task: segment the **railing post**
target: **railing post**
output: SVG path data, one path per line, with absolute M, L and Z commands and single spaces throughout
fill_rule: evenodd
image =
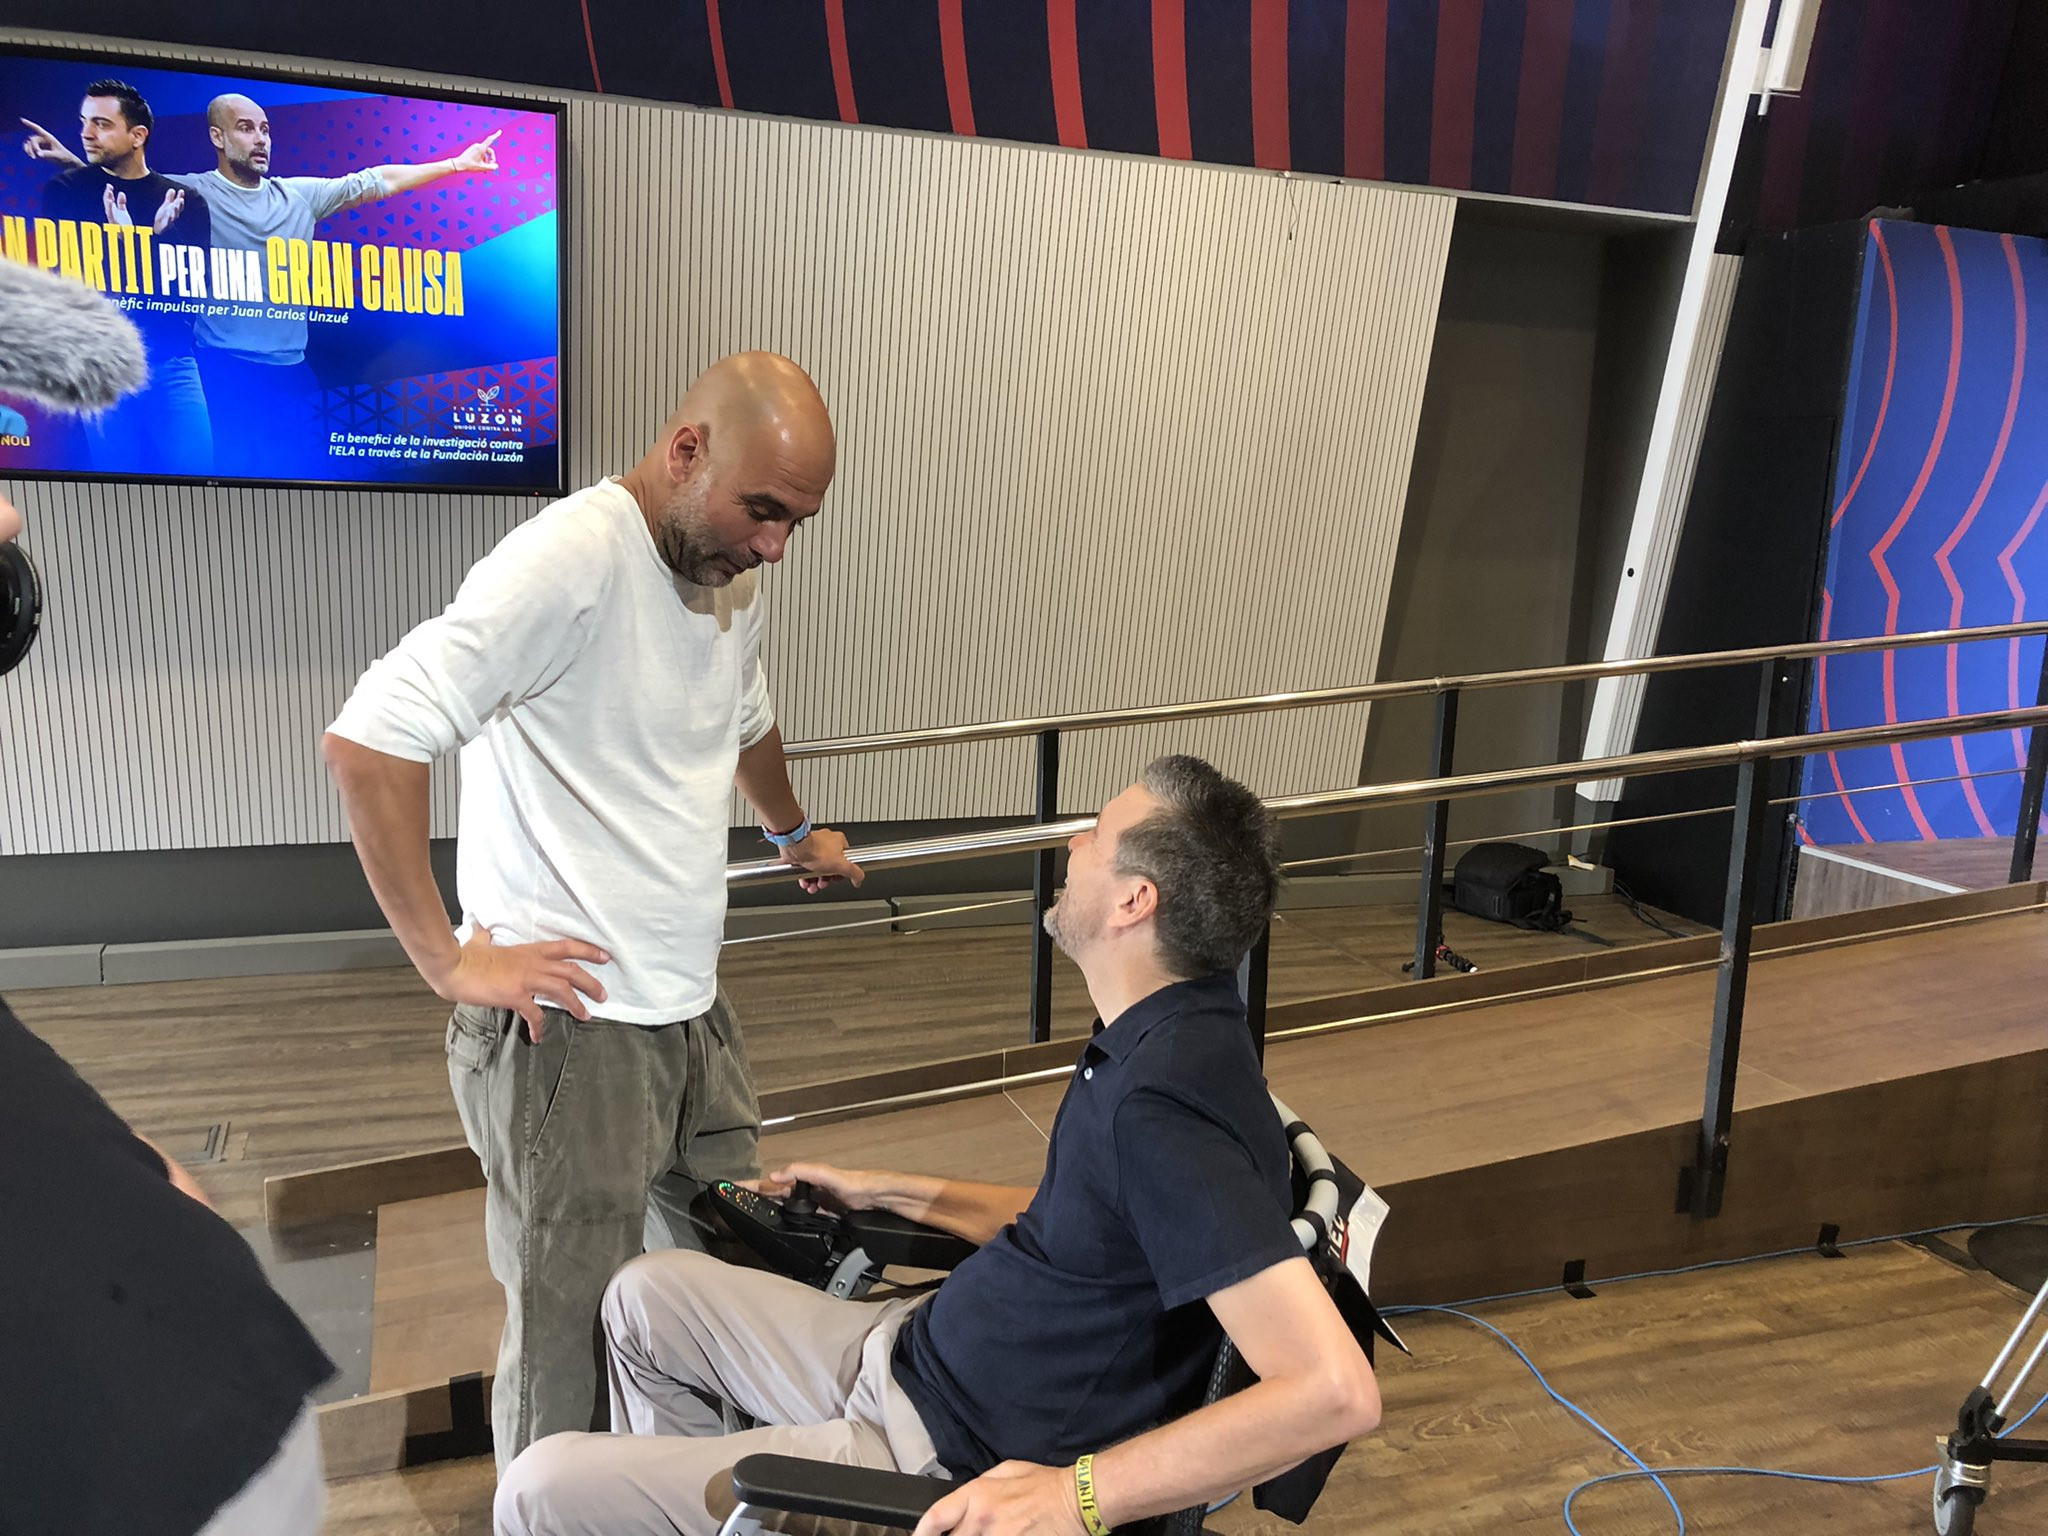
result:
M 1051 1039 L 1053 942 L 1044 925 L 1044 915 L 1053 903 L 1056 849 L 1039 849 L 1034 856 L 1034 911 L 1029 1041 L 1037 1044 Z M 1059 731 L 1049 728 L 1038 734 L 1037 775 L 1037 821 L 1046 824 L 1057 819 L 1059 757 Z
M 1240 995 L 1246 1006 L 1247 1019 L 1259 1060 L 1263 1063 L 1265 1053 L 1266 1011 L 1270 955 L 1271 926 L 1269 921 L 1258 939 L 1239 963 L 1237 978 Z
M 2043 809 L 2044 776 L 2048 776 L 2048 726 L 2036 725 L 2029 731 L 2029 747 L 2018 812 L 2008 883 L 2031 881 L 2038 827 Z M 2048 705 L 2048 639 L 2044 639 L 2042 666 L 2035 699 L 2036 707 Z
M 1681 1172 L 1678 1209 L 1703 1218 L 1719 1216 L 1724 1194 L 1741 1039 L 1763 833 L 1770 811 L 1769 758 L 1749 758 L 1740 763 L 1722 928 L 1705 1097 L 1694 1164 Z M 1764 667 L 1759 693 L 1757 737 L 1769 737 L 1782 685 L 1780 659 L 1774 659 Z
M 1413 974 L 1417 981 L 1434 976 L 1437 947 L 1442 938 L 1442 892 L 1448 819 L 1448 800 L 1429 801 L 1425 818 Z M 1429 778 L 1450 777 L 1453 763 L 1459 692 L 1453 687 L 1438 693 L 1433 750 Z

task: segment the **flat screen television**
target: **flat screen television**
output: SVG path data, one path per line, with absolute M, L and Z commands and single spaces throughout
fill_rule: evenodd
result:
M 166 68 L 134 58 L 0 47 L 0 254 L 98 289 L 134 319 L 149 353 L 150 382 L 106 412 L 76 416 L 0 394 L 0 477 L 103 477 L 142 480 L 552 492 L 563 489 L 558 107 L 464 95 L 404 95 L 285 75 Z

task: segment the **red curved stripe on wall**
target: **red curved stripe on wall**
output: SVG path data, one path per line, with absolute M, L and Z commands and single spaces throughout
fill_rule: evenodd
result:
M 943 70 L 948 99 L 952 130 L 956 135 L 975 136 L 975 129 L 965 45 L 962 0 L 940 0 L 939 17 Z
M 1186 60 L 1184 0 L 1154 0 L 1151 8 L 1154 90 L 1159 154 L 1163 157 L 1187 160 L 1193 159 L 1189 118 Z
M 1959 270 L 1949 229 L 1935 225 L 1936 238 L 1942 252 L 1949 288 L 1951 314 L 1949 359 L 1940 410 L 1920 471 L 1900 511 L 1868 555 L 1887 597 L 1883 635 L 1896 635 L 1901 593 L 1884 557 L 1914 515 L 1945 444 L 1959 379 L 1963 325 L 1963 299 Z M 1902 744 L 1894 742 L 1889 746 L 1908 810 L 1923 841 L 1936 839 L 1911 785 Z M 1885 651 L 1882 658 L 1882 691 L 1886 724 L 1897 722 L 1895 678 L 1896 651 Z
M 1509 191 L 1518 196 L 1548 197 L 1556 194 L 1568 71 L 1571 62 L 1572 18 L 1570 5 L 1529 4 L 1525 10 Z
M 1267 170 L 1291 169 L 1291 130 L 1289 104 L 1288 0 L 1252 0 L 1250 43 L 1253 145 L 1253 164 Z
M 2009 235 L 2002 238 L 2013 289 L 2015 324 L 2013 353 L 2008 397 L 1998 437 L 1972 500 L 1946 540 L 1937 550 L 1935 560 L 1951 598 L 1948 628 L 1962 627 L 1965 597 L 1949 558 L 1966 534 L 1982 508 L 2005 456 L 2016 414 L 2025 370 L 2026 338 L 2026 311 L 2023 281 L 2016 250 Z M 1997 835 L 1975 789 L 1962 738 L 1953 736 L 1950 743 L 1966 800 L 1981 833 L 1988 838 Z M 1958 645 L 1946 646 L 1945 669 L 1948 714 L 1959 715 Z
M 1830 750 L 1824 755 L 1844 811 L 1862 841 L 1867 843 L 1875 841 L 1858 814 L 1852 798 L 1848 795 L 1837 752 Z M 1827 665 L 1827 657 L 1817 657 L 1816 691 L 1822 732 L 1830 731 Z M 1823 641 L 1830 638 L 1832 602 L 1830 593 L 1824 589 L 1822 613 L 1818 638 Z
M 1432 103 L 1430 181 L 1440 187 L 1467 188 L 1472 186 L 1478 64 L 1483 11 L 1482 0 L 1440 0 L 1438 16 Z
M 1373 181 L 1384 177 L 1385 113 L 1385 60 L 1388 0 L 1348 0 L 1346 17 L 1344 114 L 1345 130 L 1345 176 Z
M 844 123 L 859 123 L 859 118 L 853 85 L 845 25 L 844 0 L 825 0 L 825 15 L 829 53 L 839 119 Z
M 1087 140 L 1080 74 L 1075 0 L 1046 0 L 1049 57 L 1058 141 L 1063 147 L 1087 148 Z
M 594 88 L 597 93 L 602 94 L 604 89 L 599 71 L 589 7 L 589 0 L 581 0 L 581 13 L 583 29 Z
M 1895 275 L 1881 229 L 1873 220 L 1869 228 L 1878 253 L 1885 281 L 1888 305 L 1888 352 L 1885 377 L 1878 410 L 1865 452 L 1847 490 L 1831 516 L 1830 527 L 1838 525 L 1854 499 L 1872 460 L 1884 427 L 1892 392 L 1897 360 L 1899 313 Z
M 707 21 L 712 52 L 714 69 L 722 107 L 732 109 L 734 102 L 723 39 L 718 0 L 705 0 Z

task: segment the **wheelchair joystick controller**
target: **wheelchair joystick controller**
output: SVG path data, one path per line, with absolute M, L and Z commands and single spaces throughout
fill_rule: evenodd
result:
M 843 1220 L 833 1212 L 817 1207 L 814 1190 L 799 1184 L 787 1200 L 766 1196 L 726 1180 L 712 1187 L 713 1203 L 735 1235 L 780 1272 L 813 1284 L 821 1283 L 852 1245 L 845 1239 Z M 797 1196 L 808 1196 L 800 1206 Z
M 819 1202 L 819 1189 L 798 1181 L 784 1198 L 770 1197 L 726 1180 L 711 1187 L 712 1202 L 732 1234 L 776 1271 L 841 1296 L 861 1296 L 887 1266 L 931 1270 L 951 1269 L 973 1253 L 976 1245 L 967 1240 L 884 1211 L 866 1210 L 844 1214 Z

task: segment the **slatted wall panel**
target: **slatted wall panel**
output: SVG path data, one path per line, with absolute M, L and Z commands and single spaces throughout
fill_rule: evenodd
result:
M 770 583 L 770 676 L 790 739 L 1360 681 L 1374 674 L 1453 206 L 1449 198 L 1157 162 L 576 98 L 568 105 L 567 417 L 576 484 L 628 465 L 700 367 L 743 345 L 783 349 L 810 366 L 832 404 L 843 450 L 833 497 Z M 346 830 L 316 757 L 317 736 L 368 661 L 447 600 L 468 564 L 534 507 L 522 498 L 43 484 L 7 487 L 24 504 L 53 598 L 44 642 L 0 697 L 0 852 L 62 852 L 341 840 Z M 1088 809 L 1153 751 L 1197 749 L 1272 792 L 1353 782 L 1365 720 L 1355 708 L 1078 737 L 1068 746 L 1068 809 Z M 1028 745 L 997 745 L 802 766 L 800 791 L 835 820 L 988 814 L 1029 808 Z M 453 831 L 451 774 L 436 780 L 435 828 Z M 353 67 L 326 73 L 446 86 Z M 250 63 L 150 45 L 162 57 Z
M 737 346 L 769 346 L 805 358 L 832 402 L 845 445 L 831 503 L 771 582 L 771 673 L 783 717 L 808 737 L 1358 681 L 1374 674 L 1452 208 L 1446 201 L 1376 189 L 1226 173 L 1146 159 L 1086 156 L 904 135 L 818 134 L 803 124 L 691 113 L 685 179 L 700 216 L 687 229 L 684 331 L 693 367 Z M 1152 750 L 1185 746 L 1216 756 L 1268 793 L 1354 782 L 1364 717 L 1354 710 L 1075 738 L 1068 751 L 1067 809 L 1089 809 Z M 801 769 L 806 799 L 842 817 L 956 815 L 1029 809 L 1028 743 L 946 753 L 855 758 Z
M 48 589 L 44 631 L 31 660 L 0 688 L 0 853 L 233 846 L 341 840 L 347 833 L 317 754 L 318 737 L 365 666 L 402 632 L 442 606 L 471 562 L 532 510 L 532 503 L 498 498 L 7 482 L 7 493 L 30 511 L 32 548 Z M 453 764 L 436 773 L 435 824 L 453 828 Z

